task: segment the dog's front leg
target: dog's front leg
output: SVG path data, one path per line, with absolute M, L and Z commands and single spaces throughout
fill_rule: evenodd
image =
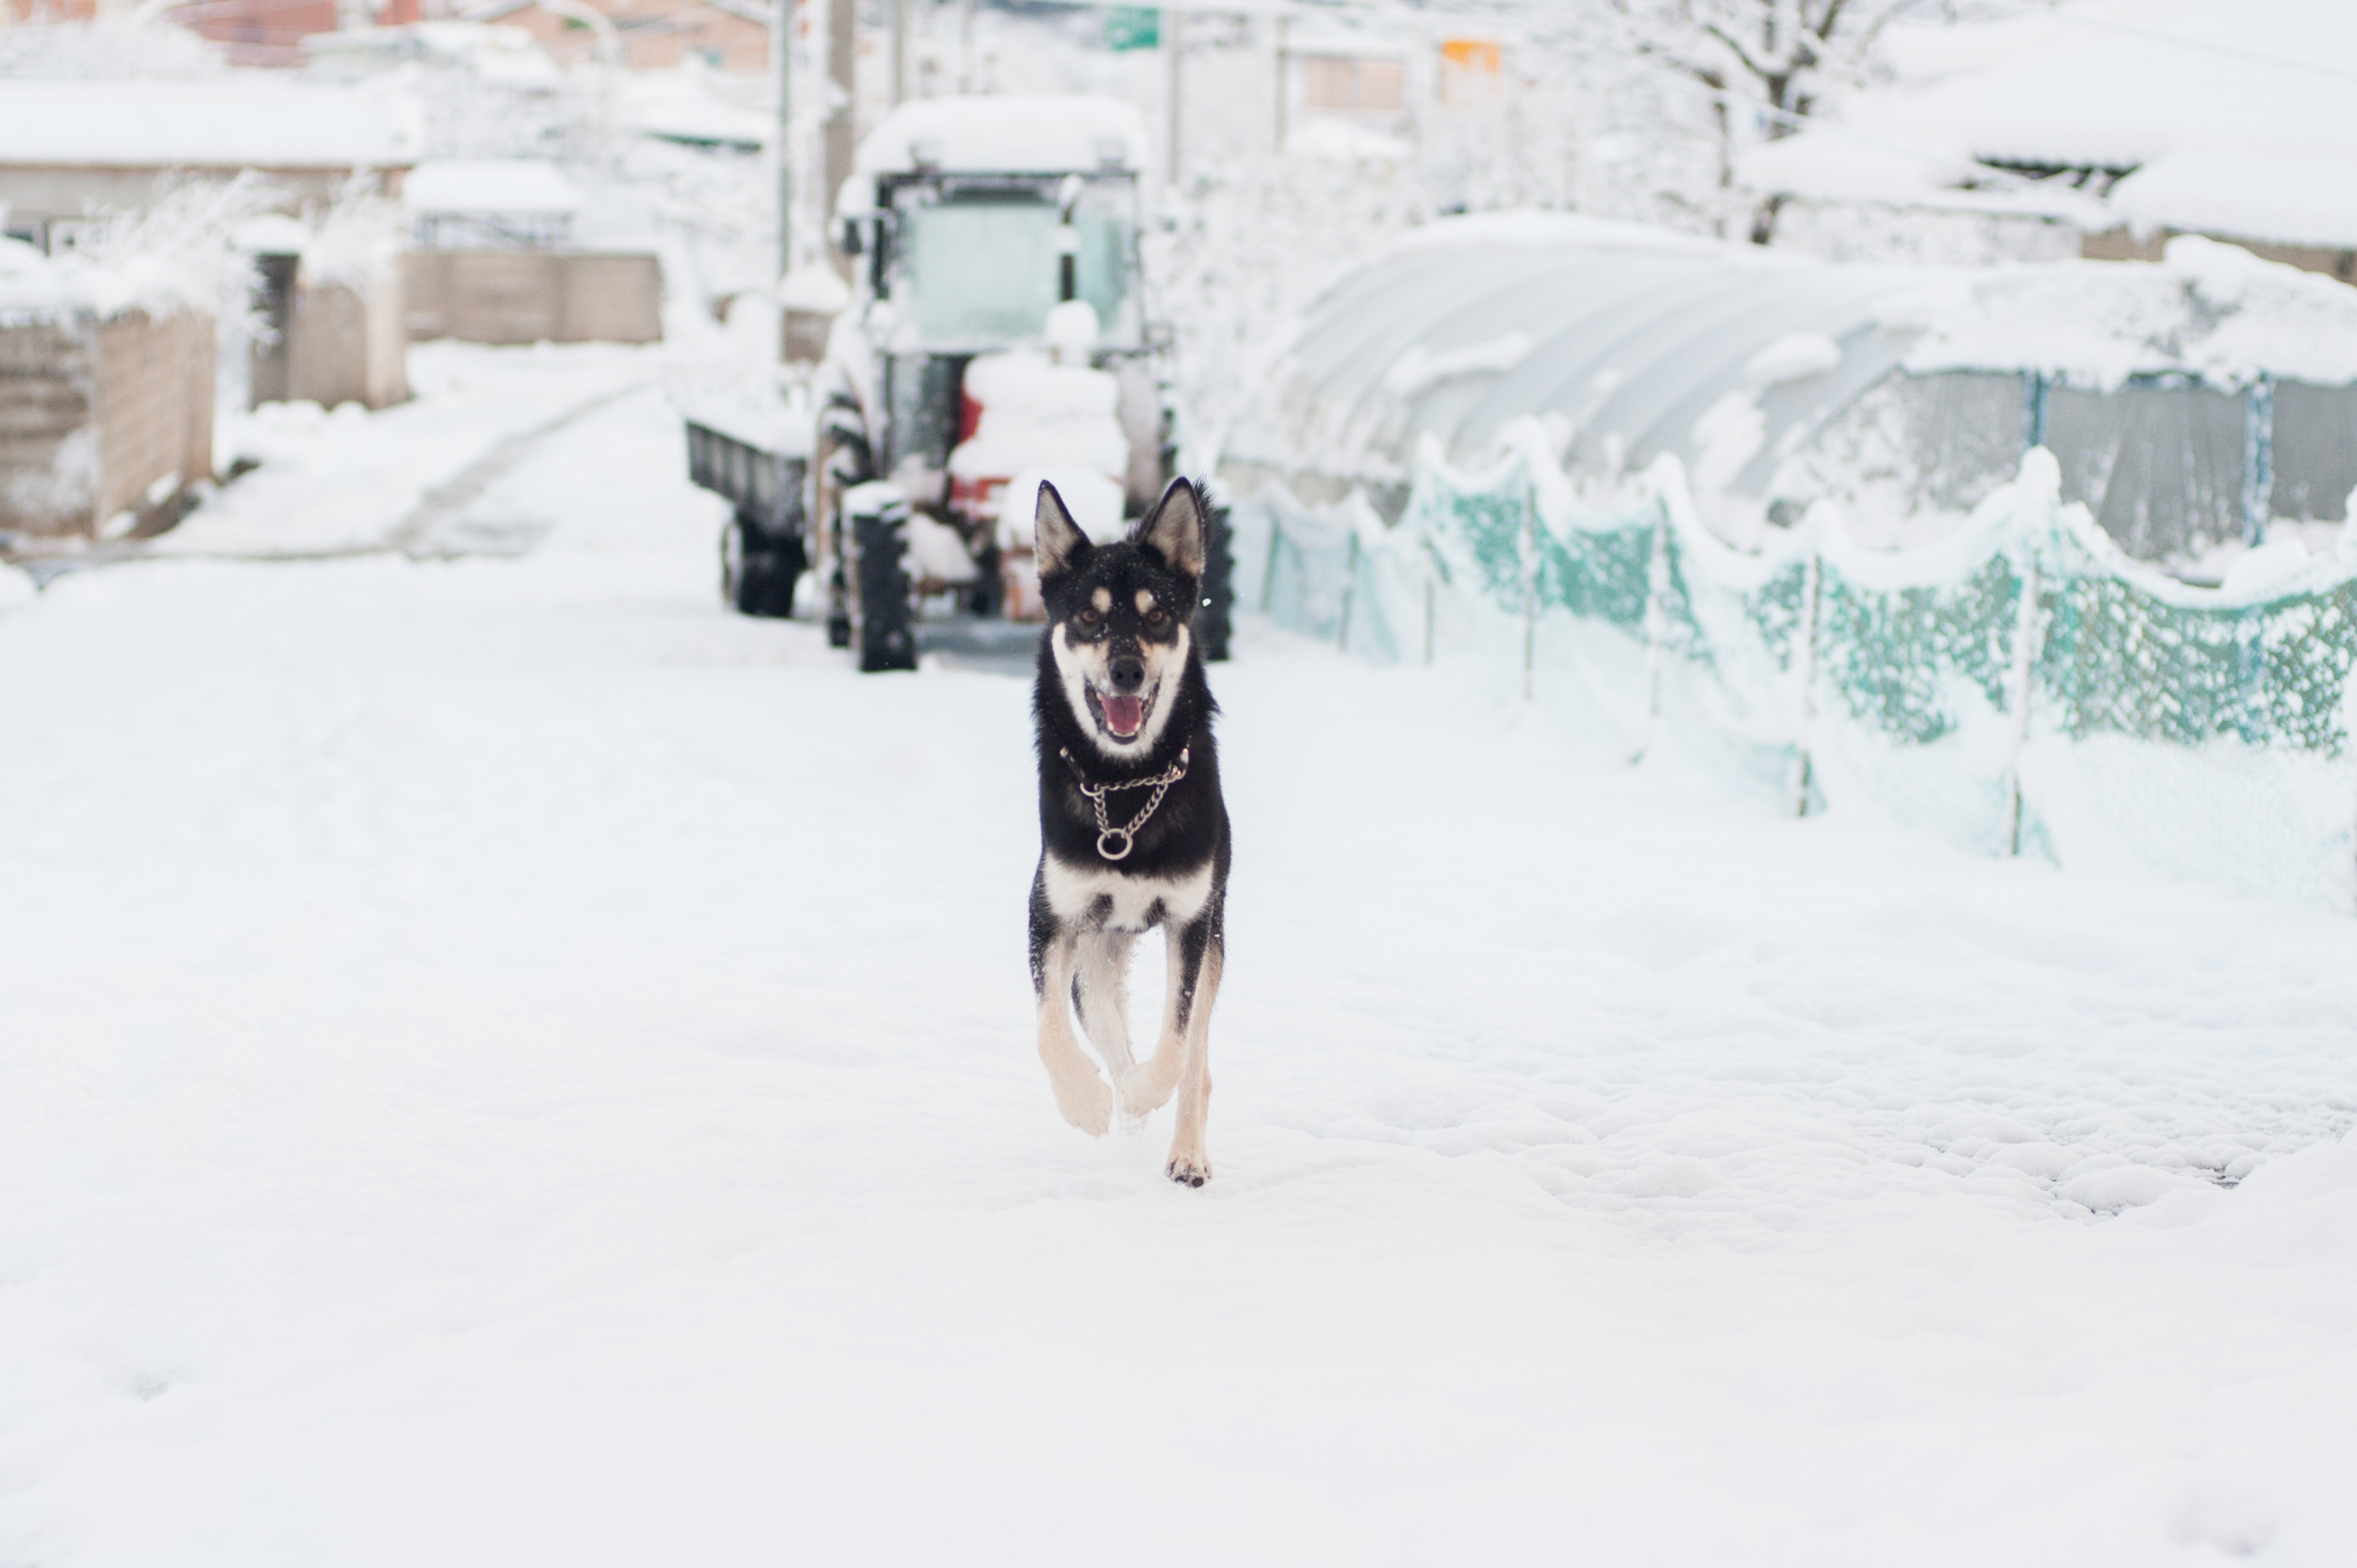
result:
M 1163 1019 L 1153 1054 L 1147 1062 L 1130 1068 L 1118 1079 L 1124 1114 L 1141 1118 L 1167 1102 L 1178 1086 L 1184 1065 L 1186 1036 L 1205 933 L 1209 930 L 1200 915 L 1194 922 L 1166 922 L 1166 994 Z
M 1215 899 L 1189 933 L 1201 932 L 1200 941 L 1188 943 L 1195 956 L 1191 978 L 1188 1013 L 1183 1026 L 1184 1058 L 1179 1074 L 1177 1125 L 1166 1170 L 1173 1180 L 1198 1188 L 1212 1175 L 1206 1144 L 1209 1096 L 1211 1088 L 1208 1064 L 1208 1031 L 1224 963 L 1224 937 L 1219 901 Z
M 1081 1049 L 1071 1027 L 1071 998 L 1079 934 L 1057 918 L 1047 898 L 1044 876 L 1035 881 L 1030 909 L 1030 964 L 1038 1008 L 1038 1050 L 1047 1070 L 1059 1110 L 1069 1123 L 1093 1136 L 1102 1136 L 1111 1125 L 1113 1098 L 1112 1090 Z

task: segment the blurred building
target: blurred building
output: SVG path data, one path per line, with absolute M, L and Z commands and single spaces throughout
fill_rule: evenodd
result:
M 2081 255 L 2099 259 L 2157 259 L 2168 237 L 2189 233 L 2227 240 L 2273 260 L 2357 284 L 2357 119 L 2350 114 L 2350 81 L 2357 78 L 2357 9 L 2343 0 L 2251 0 L 2228 8 L 2193 0 L 2149 0 L 2136 6 L 2098 1 L 1969 25 L 1894 26 L 1884 37 L 1894 79 L 1827 107 L 1828 123 L 1769 142 L 1742 161 L 1742 181 L 1761 192 L 1821 204 L 2007 214 L 2068 223 L 2081 230 Z
M 613 22 L 627 67 L 635 70 L 669 68 L 693 58 L 726 72 L 760 72 L 767 67 L 772 8 L 757 0 L 584 0 Z M 560 66 L 596 59 L 598 41 L 588 27 L 537 6 L 536 0 L 512 0 L 507 4 L 470 8 L 469 20 L 499 22 L 526 29 Z
M 0 93 L 0 197 L 8 234 L 48 252 L 70 247 L 97 212 L 143 210 L 171 181 L 189 177 L 227 179 L 251 170 L 268 180 L 292 207 L 326 202 L 362 170 L 378 173 L 391 194 L 416 158 L 423 139 L 415 103 L 399 92 L 298 81 L 272 73 L 239 73 L 193 80 L 13 80 Z

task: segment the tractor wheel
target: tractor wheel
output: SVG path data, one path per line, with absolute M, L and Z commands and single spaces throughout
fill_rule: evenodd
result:
M 773 540 L 766 537 L 741 516 L 733 519 L 722 536 L 722 585 L 725 602 L 740 614 L 765 618 L 790 618 L 796 586 L 805 563 L 800 539 Z
M 904 506 L 879 514 L 850 518 L 858 608 L 856 633 L 860 669 L 865 673 L 916 668 L 911 599 L 912 583 L 902 565 L 906 545 Z

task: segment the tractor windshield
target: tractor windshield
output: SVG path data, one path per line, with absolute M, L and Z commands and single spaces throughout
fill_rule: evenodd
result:
M 1058 211 L 1054 186 L 1021 184 L 947 189 L 913 185 L 896 193 L 898 230 L 893 291 L 928 345 L 982 348 L 1038 338 L 1059 296 Z M 1129 181 L 1091 181 L 1075 209 L 1077 294 L 1095 307 L 1108 345 L 1134 342 L 1138 332 L 1132 297 L 1132 190 Z

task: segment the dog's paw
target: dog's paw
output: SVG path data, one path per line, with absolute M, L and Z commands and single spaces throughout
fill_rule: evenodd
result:
M 1125 1115 L 1133 1119 L 1143 1119 L 1167 1102 L 1175 1089 L 1175 1082 L 1164 1083 L 1157 1080 L 1151 1061 L 1134 1065 L 1122 1075 L 1119 1086 L 1120 1105 Z
M 1059 1111 L 1071 1125 L 1094 1137 L 1102 1137 L 1111 1127 L 1113 1098 L 1112 1090 L 1102 1078 L 1092 1069 L 1085 1076 L 1051 1076 L 1051 1082 Z
M 1176 1183 L 1199 1189 L 1211 1178 L 1211 1168 L 1207 1157 L 1198 1150 L 1189 1154 L 1173 1153 L 1166 1166 L 1166 1173 Z

